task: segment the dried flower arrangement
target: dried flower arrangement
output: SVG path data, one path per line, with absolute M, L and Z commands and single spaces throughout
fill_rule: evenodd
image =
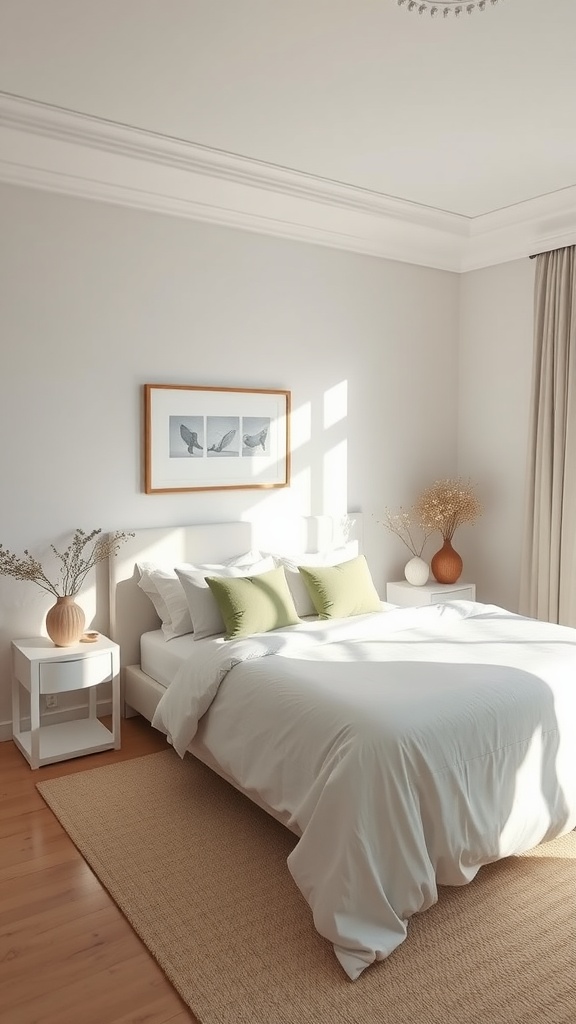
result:
M 414 557 L 421 558 L 426 541 L 434 530 L 423 528 L 418 521 L 414 509 L 407 510 L 401 507 L 398 512 L 394 512 L 388 508 L 384 509 L 383 519 L 378 520 L 387 530 L 399 538 Z M 418 531 L 418 538 L 415 531 Z
M 76 529 L 71 544 L 61 553 L 52 543 L 51 548 L 60 563 L 59 575 L 55 582 L 48 578 L 40 562 L 26 550 L 22 559 L 0 545 L 0 574 L 8 575 L 18 580 L 27 580 L 35 583 L 42 589 L 57 597 L 74 596 L 78 594 L 89 572 L 96 564 L 109 557 L 116 555 L 121 543 L 135 534 L 119 531 L 101 537 L 101 529 L 96 529 L 87 534 L 83 529 Z
M 423 529 L 430 533 L 439 530 L 445 540 L 451 541 L 456 529 L 466 523 L 473 523 L 481 515 L 482 507 L 470 481 L 458 477 L 438 480 L 422 492 L 414 506 L 416 516 Z

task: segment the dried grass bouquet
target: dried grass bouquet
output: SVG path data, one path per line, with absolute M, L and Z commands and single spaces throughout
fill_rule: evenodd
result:
M 6 549 L 0 543 L 0 574 L 8 575 L 18 580 L 27 580 L 35 583 L 42 589 L 57 597 L 74 596 L 78 594 L 89 572 L 96 564 L 109 557 L 116 555 L 121 543 L 135 534 L 118 531 L 101 538 L 101 529 L 96 529 L 87 534 L 83 529 L 76 529 L 70 544 L 62 553 L 52 544 L 51 549 L 60 563 L 59 575 L 54 582 L 47 576 L 40 562 L 25 549 L 22 559 Z
M 394 512 L 388 508 L 384 509 L 383 518 L 379 522 L 390 532 L 399 538 L 414 557 L 421 558 L 424 547 L 433 530 L 424 528 L 420 523 L 414 508 L 408 510 L 401 507 L 398 512 Z
M 451 541 L 457 528 L 466 523 L 474 523 L 482 512 L 481 504 L 470 481 L 458 477 L 438 480 L 422 492 L 415 504 L 415 513 L 423 529 L 430 533 L 439 530 L 445 540 Z

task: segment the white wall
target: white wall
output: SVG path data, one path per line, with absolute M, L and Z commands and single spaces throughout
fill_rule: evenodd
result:
M 0 411 L 2 503 L 0 543 L 19 554 L 25 548 L 43 559 L 51 542 L 65 545 L 75 527 L 112 529 L 216 520 L 252 519 L 264 513 L 339 514 L 348 508 L 364 511 L 366 549 L 378 587 L 401 574 L 407 553 L 373 518 L 383 506 L 410 503 L 424 482 L 457 470 L 458 277 L 447 273 L 15 187 L 0 186 L 0 307 L 3 359 Z M 289 388 L 293 393 L 293 486 L 284 490 L 145 495 L 142 489 L 142 384 L 147 382 Z M 0 576 L 0 735 L 8 735 L 10 639 L 40 634 L 50 598 L 33 585 Z M 87 587 L 80 597 L 90 623 L 106 630 L 106 603 L 102 591 Z
M 476 481 L 485 507 L 484 515 L 475 526 L 465 526 L 458 532 L 455 545 L 466 560 L 466 576 L 476 580 L 478 599 L 514 610 L 518 609 L 528 430 L 533 348 L 533 297 L 535 262 L 525 259 L 463 275 L 460 280 L 460 311 L 458 463 L 460 472 Z

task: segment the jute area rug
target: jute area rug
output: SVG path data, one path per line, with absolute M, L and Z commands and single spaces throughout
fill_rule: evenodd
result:
M 310 910 L 290 877 L 285 861 L 296 838 L 190 756 L 183 761 L 171 750 L 37 784 L 40 793 L 201 1024 L 479 1024 L 576 1024 L 576 832 L 526 854 L 482 869 L 476 879 L 465 887 L 441 889 L 439 903 L 411 920 L 407 939 L 386 961 L 370 966 L 354 984 L 347 979 L 327 942 L 314 931 Z

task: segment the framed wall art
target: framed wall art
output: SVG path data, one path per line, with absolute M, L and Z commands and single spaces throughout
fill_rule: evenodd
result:
M 145 384 L 144 388 L 145 420 L 145 493 L 237 488 L 271 488 L 288 486 L 290 473 L 290 392 L 284 390 L 154 384 Z

